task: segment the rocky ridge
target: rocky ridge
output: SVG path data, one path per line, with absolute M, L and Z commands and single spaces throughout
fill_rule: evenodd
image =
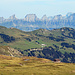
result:
M 1 54 L 14 57 L 22 57 L 23 55 L 17 50 L 8 46 L 0 46 L 0 54 Z
M 72 12 L 68 13 L 64 16 L 60 14 L 58 15 L 46 17 L 48 16 L 44 15 L 41 19 L 36 16 L 36 14 L 28 14 L 24 17 L 26 18 L 20 19 L 16 18 L 15 14 L 11 16 L 7 19 L 6 19 L 2 17 L 0 17 L 0 25 L 3 26 L 8 27 L 8 28 L 12 27 L 25 31 L 31 31 L 41 28 L 50 30 L 51 29 L 59 28 L 64 27 L 68 27 L 75 28 L 75 13 L 70 13 Z

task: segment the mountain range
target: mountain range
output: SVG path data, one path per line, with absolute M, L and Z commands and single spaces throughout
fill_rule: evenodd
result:
M 64 16 L 63 16 L 60 14 L 55 16 L 51 16 L 47 17 L 45 14 L 41 19 L 36 16 L 36 14 L 28 14 L 24 17 L 26 18 L 20 19 L 18 19 L 15 15 L 15 14 L 11 16 L 7 19 L 3 18 L 5 17 L 0 17 L 0 26 L 4 26 L 8 28 L 12 28 L 12 27 L 25 31 L 32 31 L 40 28 L 44 29 L 48 29 L 49 30 L 58 28 L 65 27 L 75 28 L 75 13 L 72 13 L 70 12 L 68 13 Z

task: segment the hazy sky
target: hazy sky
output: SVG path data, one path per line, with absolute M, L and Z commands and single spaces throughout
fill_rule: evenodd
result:
M 48 16 L 52 16 L 60 14 L 65 15 L 69 12 L 71 12 L 75 13 L 75 0 L 0 0 L 0 17 L 8 18 L 10 16 L 14 14 L 15 14 L 17 18 L 23 18 L 28 14 L 36 14 L 37 16 L 37 17 L 41 18 L 42 16 L 46 14 Z

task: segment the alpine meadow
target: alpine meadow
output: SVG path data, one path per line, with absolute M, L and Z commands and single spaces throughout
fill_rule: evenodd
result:
M 75 5 L 75 1 L 73 0 L 61 0 L 63 1 L 57 0 L 1 0 L 0 3 L 0 75 L 75 75 L 75 8 L 74 10 Z

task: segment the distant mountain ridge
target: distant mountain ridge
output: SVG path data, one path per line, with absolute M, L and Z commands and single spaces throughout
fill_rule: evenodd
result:
M 7 19 L 6 19 L 2 17 L 0 17 L 0 26 L 4 26 L 8 28 L 12 27 L 25 31 L 31 31 L 41 28 L 50 30 L 51 29 L 59 28 L 64 27 L 68 27 L 75 28 L 75 13 L 70 13 L 72 12 L 68 13 L 66 14 L 68 15 L 63 16 L 60 14 L 55 16 L 51 16 L 47 17 L 45 14 L 41 19 L 36 16 L 36 14 L 28 14 L 24 17 L 26 18 L 20 19 L 18 19 L 15 15 L 15 14 L 11 16 Z

